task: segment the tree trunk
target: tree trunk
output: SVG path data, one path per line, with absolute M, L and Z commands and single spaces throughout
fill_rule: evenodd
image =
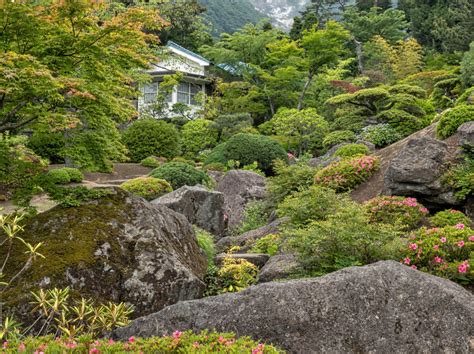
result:
M 308 74 L 308 77 L 306 82 L 301 93 L 299 98 L 298 103 L 297 109 L 300 110 L 303 108 L 303 101 L 305 97 L 307 91 L 312 81 L 314 74 L 311 70 Z

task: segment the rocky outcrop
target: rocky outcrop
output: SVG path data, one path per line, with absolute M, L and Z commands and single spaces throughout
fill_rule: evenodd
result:
M 201 186 L 184 186 L 172 192 L 152 201 L 152 204 L 165 206 L 175 211 L 184 215 L 190 223 L 194 224 L 203 229 L 218 237 L 222 236 L 225 230 L 224 209 L 224 197 L 222 193 L 208 190 Z
M 458 128 L 457 132 L 459 136 L 460 145 L 467 145 L 474 146 L 474 121 L 470 121 L 463 124 Z
M 23 236 L 26 241 L 34 243 L 42 242 L 41 252 L 46 258 L 37 260 L 34 265 L 22 278 L 21 282 L 6 293 L 7 307 L 29 302 L 22 296 L 38 286 L 48 288 L 56 287 L 61 288 L 69 287 L 83 296 L 100 301 L 126 302 L 134 305 L 135 309 L 134 315 L 139 316 L 155 312 L 170 304 L 200 297 L 204 289 L 203 279 L 207 266 L 206 258 L 198 246 L 191 224 L 182 215 L 162 206 L 153 205 L 141 198 L 134 196 L 123 190 L 117 188 L 111 190 L 109 194 L 97 200 L 92 200 L 78 207 L 68 208 L 56 207 L 33 218 L 26 226 Z M 11 264 L 22 265 L 23 252 L 14 254 Z
M 219 240 L 216 244 L 217 249 L 221 251 L 225 251 L 233 246 L 239 246 L 241 251 L 248 251 L 252 246 L 254 242 L 268 235 L 273 234 L 279 234 L 280 226 L 289 220 L 288 218 L 284 217 L 275 220 L 269 224 L 264 226 L 257 229 L 246 232 L 241 235 L 237 236 L 228 236 L 223 238 Z
M 236 228 L 242 221 L 244 213 L 245 207 L 247 203 L 253 200 L 259 200 L 264 198 L 266 191 L 266 182 L 265 177 L 251 171 L 239 170 L 230 170 L 221 180 L 217 186 L 216 191 L 223 193 L 224 197 L 224 209 L 228 219 L 228 228 Z
M 273 256 L 268 260 L 260 271 L 258 276 L 257 283 L 263 283 L 285 278 L 289 276 L 294 270 L 300 266 L 300 264 L 296 256 L 291 254 L 279 254 Z
M 472 340 L 474 333 L 474 298 L 469 292 L 453 282 L 411 269 L 397 262 L 386 261 L 363 267 L 351 267 L 322 277 L 305 280 L 267 283 L 251 287 L 242 292 L 183 302 L 170 306 L 155 314 L 137 319 L 128 326 L 115 331 L 115 338 L 127 339 L 131 336 L 158 336 L 175 331 L 214 329 L 218 331 L 232 331 L 241 336 L 246 335 L 272 343 L 292 353 L 397 353 L 467 353 L 474 350 Z
M 266 263 L 270 257 L 266 254 L 252 253 L 235 253 L 230 255 L 226 254 L 219 254 L 215 257 L 215 261 L 217 265 L 221 265 L 223 263 L 224 259 L 228 257 L 236 259 L 243 259 L 251 263 L 259 268 L 262 268 Z

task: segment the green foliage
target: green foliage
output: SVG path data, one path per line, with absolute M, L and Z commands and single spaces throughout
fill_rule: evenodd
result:
M 456 106 L 459 105 L 467 104 L 468 105 L 474 105 L 474 86 L 465 91 L 456 101 Z
M 439 227 L 454 226 L 458 224 L 470 225 L 472 220 L 460 211 L 452 209 L 449 209 L 438 212 L 433 216 L 429 220 L 431 225 L 435 227 Z
M 281 242 L 281 236 L 278 234 L 269 234 L 257 240 L 254 245 L 249 252 L 256 253 L 268 254 L 269 256 L 273 256 L 277 254 L 279 250 Z
M 179 133 L 173 125 L 160 120 L 148 119 L 142 119 L 134 122 L 122 133 L 122 140 L 128 149 L 130 158 L 136 163 L 147 157 L 152 155 L 157 156 L 162 156 L 167 158 L 171 158 L 178 155 L 180 146 L 179 141 Z
M 323 146 L 327 149 L 336 145 L 343 143 L 349 142 L 353 142 L 356 140 L 356 136 L 354 132 L 349 130 L 340 130 L 338 131 L 334 131 L 330 133 L 324 138 L 323 142 Z
M 55 169 L 48 171 L 46 177 L 51 183 L 56 184 L 67 184 L 71 182 L 70 176 L 69 176 L 68 172 L 62 169 L 63 168 L 57 168 L 59 169 Z
M 221 267 L 217 272 L 221 285 L 221 289 L 220 293 L 237 292 L 242 290 L 255 283 L 258 272 L 258 268 L 253 264 L 244 259 L 232 257 L 232 253 L 236 248 L 229 250 L 229 251 L 224 259 Z
M 328 166 L 317 172 L 315 176 L 315 183 L 325 187 L 329 187 L 339 192 L 349 191 L 367 180 L 379 169 L 380 162 L 378 157 L 370 156 L 359 156 L 332 163 Z
M 152 177 L 140 177 L 132 179 L 125 182 L 120 185 L 121 188 L 148 200 L 152 200 L 157 198 L 165 194 L 172 192 L 172 188 L 170 184 L 165 180 Z
M 196 162 L 195 164 L 194 160 L 189 160 L 183 157 L 179 156 L 172 159 L 171 162 L 179 162 L 188 164 L 194 167 L 196 166 Z
M 474 194 L 474 159 L 472 155 L 466 154 L 464 157 L 464 161 L 458 164 L 453 166 L 443 175 L 442 182 L 449 186 L 455 191 L 455 195 L 459 200 L 463 200 L 470 196 Z
M 160 166 L 164 163 L 165 163 L 167 159 L 163 157 L 149 156 L 140 161 L 140 165 L 151 168 L 156 168 Z
M 307 159 L 303 158 L 295 164 L 289 165 L 282 161 L 275 162 L 275 176 L 268 179 L 267 189 L 270 201 L 274 204 L 278 204 L 290 194 L 299 190 L 309 188 L 314 182 L 314 176 L 317 170 L 307 164 Z
M 185 185 L 192 186 L 199 184 L 205 184 L 209 182 L 209 177 L 205 173 L 186 163 L 178 162 L 168 162 L 157 168 L 152 171 L 149 175 L 154 178 L 163 179 L 170 183 L 172 187 L 176 190 Z
M 348 157 L 352 157 L 360 155 L 368 155 L 370 152 L 370 150 L 366 145 L 362 144 L 348 144 L 343 146 L 342 146 L 335 151 L 334 156 L 344 158 Z
M 445 139 L 456 133 L 457 129 L 464 123 L 474 120 L 474 105 L 459 105 L 449 110 L 442 115 L 437 126 L 437 134 L 440 138 Z
M 403 251 L 403 263 L 419 270 L 450 279 L 457 282 L 468 285 L 473 283 L 474 279 L 474 271 L 471 266 L 474 261 L 472 257 L 474 249 L 474 243 L 473 230 L 463 224 L 458 224 L 454 226 L 448 226 L 441 228 L 428 229 L 424 227 L 412 233 L 406 246 Z
M 84 177 L 83 173 L 78 169 L 74 168 L 65 167 L 61 169 L 65 171 L 68 173 L 71 182 L 75 183 L 79 183 L 83 181 Z
M 402 139 L 402 136 L 392 127 L 388 124 L 379 124 L 375 125 L 371 125 L 364 128 L 361 134 L 361 138 L 366 141 L 373 143 L 377 147 L 384 147 L 392 144 Z
M 49 186 L 43 186 L 48 193 L 49 197 L 63 207 L 67 208 L 80 206 L 84 202 L 97 199 L 110 194 L 112 192 L 108 189 L 102 188 L 88 188 L 83 186 L 77 187 L 62 187 L 47 185 Z
M 206 255 L 208 261 L 208 265 L 214 264 L 214 258 L 217 252 L 216 250 L 213 236 L 208 232 L 196 226 L 193 226 L 196 236 L 199 247 L 203 250 Z
M 330 215 L 336 212 L 346 200 L 331 189 L 319 186 L 311 186 L 311 187 L 294 193 L 285 198 L 278 206 L 278 216 L 286 216 L 290 218 L 290 222 L 294 225 L 304 225 L 312 222 L 326 219 Z
M 248 231 L 254 230 L 266 225 L 269 218 L 270 214 L 268 207 L 265 201 L 252 201 L 247 204 L 245 208 L 243 217 L 242 222 L 239 226 L 234 233 L 238 235 L 242 234 Z
M 64 154 L 65 140 L 64 136 L 60 133 L 53 133 L 35 132 L 30 138 L 27 143 L 27 147 L 34 151 L 37 155 L 48 160 L 51 164 L 59 164 L 64 162 Z
M 236 113 L 232 114 L 224 114 L 217 116 L 214 120 L 214 126 L 213 128 L 217 129 L 219 137 L 219 141 L 225 141 L 235 134 L 247 131 L 252 128 L 253 123 L 253 119 L 251 118 L 250 114 L 246 113 Z
M 206 171 L 214 171 L 225 172 L 227 169 L 226 165 L 225 165 L 222 163 L 217 162 L 215 163 L 209 163 L 202 167 Z
M 463 86 L 467 88 L 468 87 L 474 86 L 474 40 L 470 45 L 470 49 L 466 53 L 465 52 L 462 60 L 460 69 L 461 73 L 461 80 L 463 84 Z
M 370 216 L 371 222 L 389 224 L 396 226 L 402 230 L 413 229 L 420 225 L 423 218 L 428 214 L 428 210 L 414 198 L 410 198 L 395 196 L 381 196 L 370 200 L 363 205 L 365 207 Z
M 120 353 L 127 352 L 131 354 L 148 353 L 214 353 L 221 352 L 231 354 L 247 353 L 274 354 L 280 354 L 284 352 L 269 344 L 257 341 L 245 336 L 238 336 L 232 333 L 221 333 L 204 331 L 196 335 L 191 331 L 181 332 L 176 330 L 172 335 L 159 337 L 139 338 L 132 337 L 126 342 L 114 341 L 110 339 L 100 339 L 91 335 L 78 336 L 77 338 L 70 338 L 66 336 L 57 339 L 54 335 L 37 337 L 16 338 L 8 343 L 8 348 L 13 348 L 14 351 L 22 351 L 29 353 L 44 351 L 50 353 Z
M 196 119 L 185 124 L 182 128 L 181 135 L 181 139 L 183 155 L 187 158 L 195 160 L 200 151 L 212 148 L 217 145 L 218 133 L 217 129 L 214 128 L 214 123 L 211 121 L 203 119 Z
M 325 220 L 313 222 L 306 227 L 295 230 L 290 230 L 287 234 L 288 246 L 298 254 L 303 266 L 308 273 L 314 275 L 325 274 L 345 267 L 369 264 L 379 260 L 393 258 L 395 251 L 392 246 L 399 234 L 391 225 L 371 223 L 368 213 L 356 203 L 349 203 L 343 208 L 331 215 Z

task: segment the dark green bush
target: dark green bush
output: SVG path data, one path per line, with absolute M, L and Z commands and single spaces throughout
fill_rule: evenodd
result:
M 216 171 L 225 172 L 227 168 L 226 167 L 224 164 L 217 162 L 215 163 L 210 163 L 204 166 L 203 169 L 207 171 Z
M 209 182 L 209 177 L 205 173 L 186 163 L 178 162 L 169 162 L 153 170 L 149 175 L 156 178 L 163 179 L 170 183 L 175 190 L 185 185 L 191 186 L 199 184 L 205 184 Z
M 337 149 L 335 153 L 334 152 L 334 156 L 339 157 L 353 157 L 359 155 L 368 155 L 370 151 L 368 147 L 366 145 L 362 144 L 347 144 Z
M 122 133 L 122 140 L 128 149 L 131 160 L 135 162 L 139 162 L 149 156 L 162 156 L 168 158 L 173 158 L 179 154 L 179 134 L 176 128 L 172 125 L 161 120 L 149 119 L 142 119 L 134 122 Z
M 324 138 L 323 143 L 324 148 L 328 149 L 329 148 L 336 145 L 346 142 L 352 142 L 356 140 L 356 136 L 354 132 L 349 130 L 337 130 L 339 131 L 334 131 L 330 133 Z
M 167 159 L 163 157 L 149 156 L 142 160 L 141 159 L 140 165 L 151 168 L 156 168 L 160 166 L 167 161 Z
M 450 210 L 445 210 L 438 212 L 430 218 L 430 223 L 435 227 L 456 226 L 454 225 L 460 224 L 467 225 L 471 225 L 471 221 L 469 217 L 468 217 L 460 211 L 452 209 L 448 209 Z
M 373 143 L 377 147 L 384 147 L 394 143 L 401 139 L 402 139 L 402 135 L 396 130 L 388 124 L 377 124 L 368 126 L 363 129 L 360 136 L 364 140 Z
M 55 169 L 48 171 L 46 177 L 49 182 L 55 184 L 67 184 L 71 182 L 71 180 L 70 176 L 68 172 L 62 168 L 57 168 L 59 169 Z
M 27 146 L 28 147 L 41 157 L 48 159 L 50 163 L 55 164 L 59 164 L 64 163 L 64 151 L 65 143 L 64 136 L 60 133 L 43 133 L 35 132 L 28 141 Z
M 459 105 L 449 110 L 443 114 L 439 121 L 437 128 L 437 134 L 440 138 L 445 139 L 456 133 L 457 130 L 463 123 L 474 120 L 474 105 Z
M 65 167 L 61 169 L 65 171 L 66 171 L 70 178 L 71 183 L 72 182 L 79 183 L 83 181 L 84 177 L 83 173 L 78 169 L 74 168 Z

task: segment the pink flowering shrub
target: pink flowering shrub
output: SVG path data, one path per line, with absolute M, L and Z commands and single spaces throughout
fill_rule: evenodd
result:
M 380 163 L 378 157 L 370 156 L 357 156 L 357 157 L 345 159 L 333 163 L 317 172 L 315 176 L 315 183 L 327 187 L 331 188 L 339 192 L 344 192 L 350 190 L 369 179 L 378 169 Z
M 428 214 L 428 210 L 414 198 L 407 198 L 399 196 L 381 196 L 370 200 L 364 204 L 371 217 L 371 221 L 395 225 L 400 225 L 402 229 L 412 229 L 417 227 L 420 223 L 424 216 Z
M 447 226 L 443 228 L 434 228 L 428 229 L 424 227 L 412 233 L 409 238 L 403 254 L 402 262 L 412 268 L 431 273 L 435 275 L 444 277 L 463 284 L 472 284 L 474 280 L 474 265 L 472 257 L 474 250 L 474 231 L 463 224 L 458 224 L 454 226 Z
M 284 352 L 271 345 L 255 341 L 248 337 L 237 338 L 235 334 L 231 333 L 202 332 L 201 334 L 195 334 L 190 331 L 184 332 L 176 331 L 169 336 L 155 337 L 145 339 L 132 337 L 125 342 L 104 339 L 96 340 L 86 336 L 75 339 L 46 337 L 30 337 L 9 341 L 3 341 L 0 353 L 83 353 L 88 354 L 99 353 L 103 354 L 108 353 L 209 353 L 231 353 L 276 354 Z
M 452 209 L 441 211 L 437 213 L 432 217 L 430 218 L 430 222 L 432 226 L 439 227 L 450 226 L 454 226 L 457 224 L 471 225 L 471 221 L 469 217 L 468 217 L 460 211 Z

